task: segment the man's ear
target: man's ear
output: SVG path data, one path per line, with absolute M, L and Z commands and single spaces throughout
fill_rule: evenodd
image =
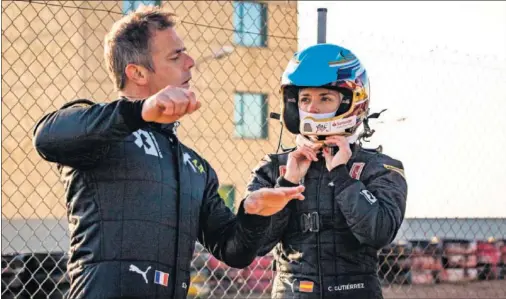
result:
M 128 64 L 125 68 L 125 73 L 127 78 L 131 81 L 137 85 L 139 85 L 143 86 L 147 84 L 148 80 L 148 70 L 142 66 L 134 64 Z

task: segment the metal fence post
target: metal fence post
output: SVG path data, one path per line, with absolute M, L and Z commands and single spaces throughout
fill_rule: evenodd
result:
M 326 36 L 327 16 L 327 9 L 325 8 L 318 8 L 317 10 L 318 14 L 317 33 L 317 43 L 326 43 Z

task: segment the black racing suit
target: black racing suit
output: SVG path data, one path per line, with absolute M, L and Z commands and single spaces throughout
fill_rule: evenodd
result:
M 206 160 L 180 142 L 174 133 L 174 125 L 162 125 L 144 122 L 141 117 L 142 101 L 131 102 L 123 98 L 106 104 L 96 104 L 86 107 L 73 106 L 47 114 L 37 124 L 34 131 L 34 146 L 44 160 L 57 163 L 66 192 L 66 201 L 70 235 L 70 247 L 68 269 L 71 284 L 68 298 L 186 298 L 190 279 L 190 266 L 196 240 L 200 242 L 216 257 L 230 266 L 240 268 L 248 266 L 255 258 L 270 225 L 272 218 L 245 214 L 241 203 L 237 218 L 218 195 L 219 182 L 216 173 Z
M 346 298 L 375 299 L 382 298 L 381 286 L 377 276 L 378 262 L 377 251 L 394 240 L 404 218 L 407 193 L 407 187 L 402 163 L 376 151 L 365 150 L 357 145 L 352 145 L 352 156 L 347 165 L 338 166 L 329 172 L 325 165 L 325 160 L 320 153 L 318 162 L 312 162 L 303 182 L 305 188 L 305 201 L 293 200 L 281 211 L 274 216 L 269 239 L 260 255 L 266 254 L 274 248 L 276 276 L 273 285 L 272 298 Z M 276 155 L 267 155 L 253 172 L 253 178 L 248 187 L 248 192 L 264 187 L 283 186 L 295 186 L 280 175 L 280 167 L 286 167 L 288 152 Z

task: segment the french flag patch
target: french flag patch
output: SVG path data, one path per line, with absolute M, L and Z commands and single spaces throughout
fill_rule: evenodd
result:
M 165 286 L 168 286 L 169 274 L 161 271 L 156 270 L 155 272 L 154 281 L 157 285 L 158 284 Z

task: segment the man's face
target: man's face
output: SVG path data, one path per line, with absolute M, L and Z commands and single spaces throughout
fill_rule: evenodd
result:
M 151 39 L 150 50 L 152 57 L 154 72 L 149 72 L 148 86 L 150 94 L 154 94 L 168 85 L 170 85 L 187 89 L 190 87 L 189 82 L 191 78 L 191 69 L 196 62 L 184 51 L 186 50 L 182 41 L 173 28 L 169 28 L 161 31 L 156 30 Z

